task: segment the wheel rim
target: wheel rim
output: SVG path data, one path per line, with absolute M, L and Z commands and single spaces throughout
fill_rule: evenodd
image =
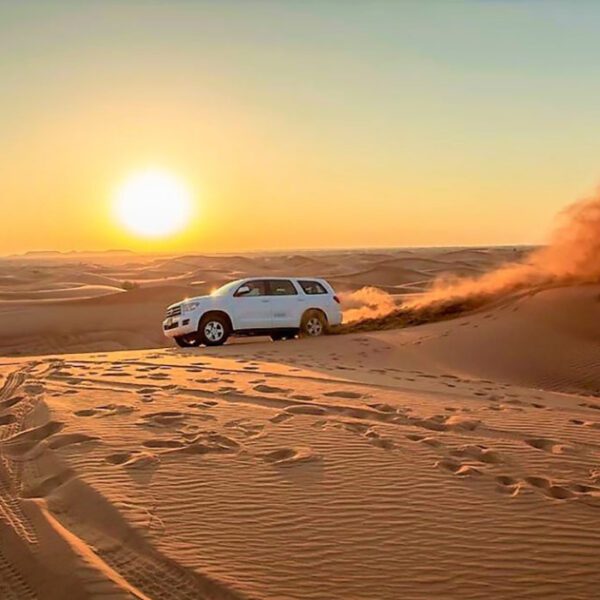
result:
M 209 321 L 204 328 L 204 333 L 207 339 L 212 342 L 216 342 L 220 341 L 223 337 L 225 332 L 224 326 L 220 322 L 216 321 Z
M 307 320 L 306 326 L 306 331 L 309 336 L 320 336 L 323 330 L 323 325 L 321 321 L 318 317 L 312 317 Z

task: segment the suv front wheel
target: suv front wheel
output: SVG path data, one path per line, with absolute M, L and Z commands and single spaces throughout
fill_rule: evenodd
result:
M 207 315 L 201 319 L 198 333 L 200 342 L 208 346 L 218 346 L 223 344 L 228 338 L 230 334 L 230 326 L 228 321 L 224 316 L 216 314 L 218 315 Z

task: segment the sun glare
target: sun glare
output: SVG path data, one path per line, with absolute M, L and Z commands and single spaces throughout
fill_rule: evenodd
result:
M 116 193 L 115 204 L 116 215 L 120 223 L 133 233 L 145 237 L 163 237 L 181 231 L 187 225 L 192 207 L 191 194 L 184 184 L 176 177 L 168 172 L 152 169 L 133 174 L 120 186 Z

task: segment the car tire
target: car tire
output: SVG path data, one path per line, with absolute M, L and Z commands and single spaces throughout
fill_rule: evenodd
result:
M 173 339 L 177 345 L 182 348 L 196 347 L 200 345 L 200 340 L 197 334 L 188 334 L 181 336 L 177 336 Z
M 198 333 L 201 343 L 207 346 L 218 346 L 224 344 L 227 340 L 231 332 L 229 321 L 225 316 L 217 314 L 212 316 L 210 314 L 203 317 L 200 322 Z
M 328 328 L 327 317 L 319 310 L 314 309 L 312 310 L 308 310 L 303 316 L 301 326 L 301 333 L 303 337 L 318 337 L 325 334 Z

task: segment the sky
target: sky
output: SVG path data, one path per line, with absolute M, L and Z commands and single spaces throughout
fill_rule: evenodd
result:
M 46 249 L 69 250 L 124 248 L 142 251 L 243 251 L 269 249 L 542 243 L 556 213 L 570 202 L 593 193 L 600 181 L 600 2 L 580 0 L 418 0 L 414 1 L 320 0 L 237 1 L 168 0 L 0 0 L 0 254 Z M 155 167 L 178 177 L 193 194 L 194 211 L 183 231 L 161 239 L 133 235 L 115 217 L 114 203 L 123 182 L 134 173 Z

